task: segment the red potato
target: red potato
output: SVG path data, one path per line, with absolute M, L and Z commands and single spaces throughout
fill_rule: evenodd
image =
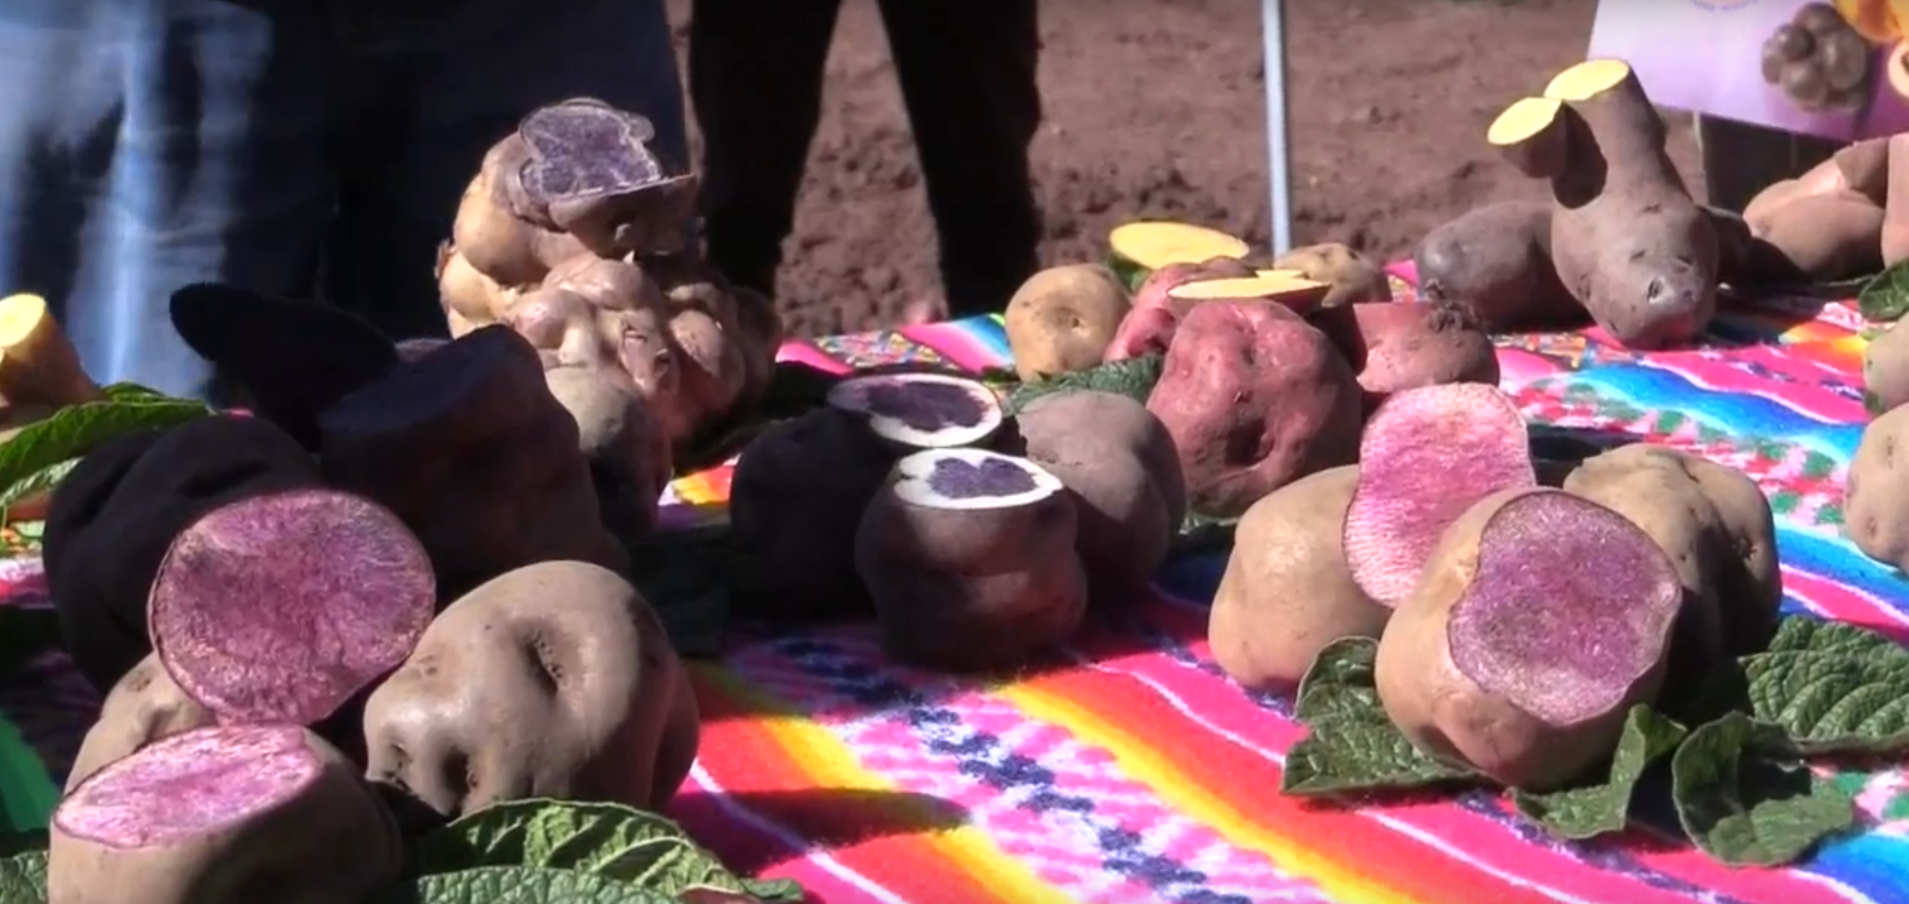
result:
M 1611 755 L 1632 705 L 1652 702 L 1662 683 L 1673 624 L 1683 604 L 1683 589 L 1669 559 L 1651 538 L 1624 517 L 1602 506 L 1561 491 L 1525 486 L 1496 492 L 1478 501 L 1442 532 L 1409 596 L 1398 604 L 1380 639 L 1374 668 L 1377 694 L 1389 718 L 1416 746 L 1442 759 L 1467 765 L 1500 784 L 1528 791 L 1546 791 L 1568 784 Z
M 1495 347 L 1468 311 L 1454 304 L 1436 303 L 1358 303 L 1317 311 L 1308 319 L 1331 339 L 1355 368 L 1368 412 L 1395 392 L 1432 385 L 1467 382 L 1497 385 L 1502 375 Z
M 1180 325 L 1146 406 L 1172 434 L 1186 483 L 1190 509 L 1214 517 L 1235 517 L 1264 495 L 1303 475 L 1356 460 L 1362 416 L 1361 392 L 1351 367 L 1324 334 L 1286 309 L 1269 305 L 1214 302 L 1193 307 Z
M 1513 401 L 1494 385 L 1457 383 L 1401 391 L 1380 405 L 1368 421 L 1360 442 L 1358 485 L 1344 521 L 1344 548 L 1354 581 L 1367 595 L 1383 604 L 1394 607 L 1415 589 L 1427 562 L 1449 526 L 1484 497 L 1510 489 L 1537 485 L 1525 422 Z
M 855 537 L 855 561 L 875 607 L 884 652 L 897 662 L 946 671 L 979 672 L 1019 667 L 1070 637 L 1079 627 L 1088 605 L 1086 577 L 1075 553 L 1078 514 L 1059 478 L 1027 460 L 977 449 L 931 449 L 900 458 L 884 487 L 867 508 Z
M 47 862 L 47 904 L 254 904 L 268 900 L 300 904 L 361 904 L 397 880 L 404 864 L 403 840 L 392 816 L 341 753 L 303 730 L 293 726 L 225 726 L 201 728 L 169 737 L 105 767 L 71 791 L 52 814 Z
M 1152 271 L 1135 292 L 1131 306 L 1122 320 L 1104 354 L 1103 361 L 1107 362 L 1164 353 L 1170 343 L 1179 318 L 1183 316 L 1188 305 L 1177 303 L 1171 298 L 1171 291 L 1178 286 L 1205 280 L 1248 278 L 1255 276 L 1254 269 L 1238 258 L 1220 257 L 1197 263 L 1173 263 Z
M 380 502 L 401 517 L 430 554 L 441 591 L 449 597 L 512 568 L 538 561 L 573 559 L 624 568 L 624 549 L 604 527 L 589 466 L 581 450 L 579 420 L 550 393 L 541 358 L 521 335 L 495 325 L 470 333 L 334 405 L 322 418 L 321 465 L 328 483 Z
M 404 665 L 372 693 L 363 711 L 369 778 L 406 790 L 442 816 L 453 817 L 502 801 L 541 797 L 619 803 L 651 811 L 661 810 L 688 774 L 696 754 L 700 727 L 695 698 L 685 671 L 651 605 L 624 578 L 592 564 L 550 560 L 511 571 L 479 587 L 449 605 L 430 626 Z
M 424 549 L 392 513 L 365 499 L 336 490 L 308 489 L 252 497 L 211 510 L 177 536 L 160 565 L 148 605 L 148 622 L 156 655 L 179 687 L 225 722 L 313 725 L 404 661 L 435 612 L 436 589 Z

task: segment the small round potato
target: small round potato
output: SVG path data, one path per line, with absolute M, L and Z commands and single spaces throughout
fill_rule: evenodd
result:
M 1383 269 L 1349 246 L 1339 243 L 1324 243 L 1295 249 L 1279 257 L 1272 265 L 1274 269 L 1297 270 L 1308 279 L 1332 285 L 1321 304 L 1327 308 L 1358 303 L 1388 302 L 1393 298 L 1390 281 Z
M 1005 311 L 1005 328 L 1018 376 L 1026 382 L 1097 366 L 1130 306 L 1128 295 L 1109 268 L 1095 264 L 1077 264 L 1047 268 L 1030 277 L 1012 297 Z

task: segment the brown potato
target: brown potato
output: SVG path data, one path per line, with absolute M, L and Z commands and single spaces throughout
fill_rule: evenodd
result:
M 1308 279 L 1328 283 L 1331 287 L 1320 305 L 1327 308 L 1360 303 L 1390 302 L 1393 298 L 1390 281 L 1383 268 L 1347 245 L 1339 243 L 1326 243 L 1297 248 L 1278 257 L 1271 268 L 1297 271 Z
M 1662 683 L 1672 627 L 1684 596 L 1673 565 L 1651 538 L 1624 517 L 1584 498 L 1554 490 L 1525 487 L 1498 492 L 1477 503 L 1447 530 L 1424 571 L 1419 587 L 1396 607 L 1380 641 L 1375 664 L 1377 694 L 1390 719 L 1416 746 L 1446 760 L 1462 763 L 1505 786 L 1534 791 L 1559 788 L 1611 754 L 1631 706 L 1652 701 Z
M 1880 414 L 1909 403 L 1909 330 L 1899 322 L 1891 325 L 1881 333 L 1869 339 L 1864 349 L 1863 364 L 1863 377 L 1867 404 L 1873 414 Z
M 107 696 L 98 719 L 85 736 L 68 775 L 66 786 L 68 792 L 108 764 L 130 755 L 157 741 L 187 731 L 212 725 L 217 719 L 211 711 L 187 695 L 168 675 L 156 656 L 148 656 L 126 674 Z
M 538 797 L 615 802 L 647 810 L 661 810 L 682 782 L 694 760 L 699 730 L 694 698 L 685 672 L 650 604 L 625 579 L 603 568 L 576 561 L 548 561 L 507 572 L 455 601 L 439 615 L 404 666 L 370 696 L 364 714 L 370 778 L 406 788 L 437 813 L 453 817 L 501 801 Z
M 1110 269 L 1093 263 L 1050 267 L 1031 276 L 1010 299 L 1005 312 L 1005 330 L 1018 376 L 1026 382 L 1089 368 L 1098 365 L 1131 305 L 1127 293 Z
M 1909 451 L 1909 406 L 1893 409 L 1877 417 L 1864 429 L 1860 443 L 1849 465 L 1844 503 L 1845 531 L 1850 540 L 1868 557 L 1902 570 L 1909 570 L 1909 507 L 1909 470 L 1905 470 L 1905 451 Z
M 1301 680 L 1320 650 L 1335 640 L 1348 636 L 1379 637 L 1392 611 L 1364 594 L 1352 579 L 1344 553 L 1342 524 L 1358 481 L 1358 466 L 1349 464 L 1302 477 L 1254 503 L 1236 526 L 1233 548 L 1210 610 L 1208 641 L 1217 664 L 1238 683 L 1249 689 L 1291 688 Z

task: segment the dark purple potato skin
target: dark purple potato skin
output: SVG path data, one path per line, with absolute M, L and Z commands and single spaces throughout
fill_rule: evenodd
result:
M 869 505 L 855 537 L 855 563 L 874 605 L 885 652 L 897 662 L 949 672 L 988 672 L 1022 666 L 1068 638 L 1078 629 L 1087 609 L 1087 579 L 1074 548 L 1078 518 L 1073 501 L 1063 492 L 1017 507 L 969 510 L 933 508 L 907 503 L 885 488 Z M 937 467 L 928 482 L 946 495 L 993 495 L 990 490 L 1022 485 L 1001 468 Z
M 881 487 L 895 458 L 890 448 L 871 433 L 860 417 L 825 407 L 768 429 L 744 450 L 732 477 L 730 508 L 732 563 L 732 605 L 740 616 L 774 621 L 804 621 L 865 616 L 873 612 L 867 593 L 855 569 L 852 539 L 867 505 Z

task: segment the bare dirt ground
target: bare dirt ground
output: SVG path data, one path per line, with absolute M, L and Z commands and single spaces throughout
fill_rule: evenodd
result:
M 1288 0 L 1288 72 L 1295 237 L 1299 242 L 1342 241 L 1385 258 L 1403 256 L 1423 232 L 1476 205 L 1545 192 L 1500 161 L 1482 141 L 1486 125 L 1509 101 L 1538 91 L 1555 71 L 1585 58 L 1594 0 Z M 1033 153 L 1047 230 L 1042 254 L 1050 263 L 1099 258 L 1110 227 L 1137 217 L 1174 217 L 1226 228 L 1261 246 L 1270 239 L 1261 8 L 1254 0 L 1045 0 L 1041 81 L 1047 118 Z M 872 0 L 845 0 L 828 71 L 825 119 L 816 138 L 777 295 L 792 329 L 812 334 L 893 323 L 905 304 L 939 295 L 933 235 L 911 138 Z M 1687 117 L 1671 117 L 1673 151 L 1694 189 L 1700 182 Z M 670 0 L 678 23 L 687 15 L 688 0 Z

